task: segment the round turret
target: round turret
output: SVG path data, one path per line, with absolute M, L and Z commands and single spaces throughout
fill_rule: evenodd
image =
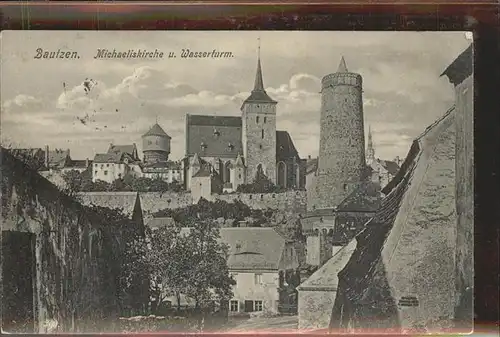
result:
M 365 148 L 363 114 L 362 81 L 361 75 L 349 72 L 342 58 L 337 72 L 325 76 L 322 80 L 322 88 L 320 134 L 320 146 L 315 192 L 313 203 L 314 208 L 332 208 L 336 206 L 359 185 L 363 176 L 365 165 Z
M 166 162 L 170 153 L 170 145 L 171 137 L 156 123 L 147 133 L 142 136 L 143 144 L 143 148 L 144 160 L 145 164 L 150 164 L 158 162 Z

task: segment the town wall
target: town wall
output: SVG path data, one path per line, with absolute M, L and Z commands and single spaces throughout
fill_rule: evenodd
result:
M 328 328 L 333 307 L 337 292 L 334 290 L 326 289 L 324 290 L 307 290 L 299 291 L 298 298 L 298 307 L 299 329 L 324 329 Z
M 280 193 L 265 193 L 265 194 L 251 193 L 211 194 L 210 201 L 221 200 L 232 204 L 235 200 L 239 200 L 248 206 L 253 209 L 267 209 L 269 208 L 277 210 L 300 212 L 305 212 L 306 208 L 306 192 L 302 190 L 296 191 L 288 191 Z M 186 207 L 193 204 L 193 198 L 191 192 L 147 192 L 143 193 L 139 193 L 144 215 L 146 217 L 163 209 L 174 209 Z
M 99 216 L 59 191 L 53 184 L 35 172 L 28 169 L 25 164 L 11 156 L 6 150 L 2 149 L 1 173 L 2 177 L 1 191 L 2 205 L 2 233 L 3 247 L 17 244 L 8 237 L 31 234 L 33 239 L 34 261 L 35 268 L 30 273 L 34 284 L 33 317 L 35 322 L 34 332 L 45 332 L 98 331 L 104 328 L 96 326 L 107 318 L 111 319 L 117 315 L 118 307 L 112 265 L 109 240 L 107 241 L 104 228 L 106 227 Z M 7 286 L 3 279 L 3 273 L 0 277 L 0 286 Z M 69 278 L 73 280 L 71 285 L 63 281 Z M 8 263 L 4 255 L 1 264 Z

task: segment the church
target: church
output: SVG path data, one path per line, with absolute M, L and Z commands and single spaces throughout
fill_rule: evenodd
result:
M 249 184 L 253 182 L 258 173 L 263 174 L 276 185 L 286 189 L 300 189 L 305 187 L 305 174 L 306 160 L 301 159 L 290 135 L 287 131 L 276 131 L 276 111 L 278 103 L 269 96 L 264 88 L 261 62 L 259 53 L 257 68 L 253 90 L 247 99 L 242 103 L 240 116 L 186 115 L 186 150 L 184 162 L 184 172 L 186 189 L 192 191 L 194 178 L 204 177 L 210 180 L 212 193 L 233 192 L 242 184 Z

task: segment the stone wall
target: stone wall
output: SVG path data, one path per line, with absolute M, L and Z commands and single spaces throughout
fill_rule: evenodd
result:
M 328 328 L 330 322 L 330 318 L 336 295 L 336 292 L 329 289 L 323 290 L 309 290 L 299 291 L 298 300 L 299 329 L 323 329 Z
M 473 234 L 474 220 L 474 185 L 473 187 L 474 174 L 473 113 L 473 79 L 470 75 L 466 80 L 456 87 L 456 117 L 455 124 L 457 129 L 456 138 L 456 189 L 457 225 L 456 262 L 457 266 L 456 275 L 457 273 L 457 306 L 461 312 L 457 312 L 457 319 L 471 322 L 472 318 L 472 298 L 471 298 L 473 283 L 473 250 L 474 238 Z
M 305 213 L 307 200 L 306 191 L 302 190 L 298 190 L 294 191 L 288 191 L 280 193 L 269 193 L 265 194 L 247 193 L 238 193 L 215 195 L 214 196 L 216 200 L 222 200 L 228 202 L 234 202 L 234 200 L 239 200 L 253 209 L 265 209 L 269 208 L 278 210 L 289 211 L 293 211 L 299 213 Z
M 99 216 L 59 191 L 53 184 L 33 171 L 28 170 L 24 164 L 10 155 L 6 150 L 2 149 L 1 184 L 2 212 L 2 238 L 6 238 L 9 233 L 34 233 L 35 268 L 32 273 L 35 286 L 33 304 L 34 308 L 35 332 L 49 332 L 49 325 L 52 332 L 86 331 L 99 331 L 104 319 L 114 317 L 117 312 L 117 303 L 115 279 L 112 268 L 113 262 L 110 258 L 110 245 L 103 230 L 105 225 Z
M 147 193 L 139 193 L 140 200 L 143 211 L 145 217 L 147 217 L 153 213 L 163 209 L 173 209 L 182 208 L 192 204 L 192 197 L 190 192 L 149 192 Z

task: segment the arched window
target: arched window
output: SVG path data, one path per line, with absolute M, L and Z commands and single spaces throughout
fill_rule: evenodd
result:
M 224 175 L 223 173 L 224 182 L 228 183 L 229 181 L 230 183 L 230 161 L 227 161 L 224 165 Z
M 278 185 L 284 188 L 286 188 L 287 183 L 287 179 L 286 164 L 283 162 L 279 162 L 278 165 L 278 178 L 277 176 Z

